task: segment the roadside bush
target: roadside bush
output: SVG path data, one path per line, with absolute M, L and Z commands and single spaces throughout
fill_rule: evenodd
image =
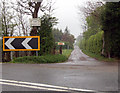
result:
M 19 57 L 15 59 L 12 61 L 10 62 L 15 63 L 52 63 L 63 62 L 67 60 L 67 57 L 62 55 L 47 55 L 43 56 L 29 56 Z

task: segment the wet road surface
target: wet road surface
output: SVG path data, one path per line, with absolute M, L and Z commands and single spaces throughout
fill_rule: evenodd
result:
M 118 91 L 118 64 L 114 62 L 109 63 L 107 62 L 101 62 L 89 57 L 81 52 L 81 51 L 76 45 L 75 48 L 72 53 L 67 62 L 63 63 L 51 64 L 2 64 L 2 79 L 7 80 L 11 80 L 27 82 L 42 84 L 52 85 L 56 86 L 60 86 L 70 88 L 84 89 L 98 91 Z M 40 89 L 30 88 L 16 86 L 8 85 L 3 85 L 2 90 L 5 91 L 39 91 Z M 45 89 L 42 89 L 40 90 L 46 91 Z

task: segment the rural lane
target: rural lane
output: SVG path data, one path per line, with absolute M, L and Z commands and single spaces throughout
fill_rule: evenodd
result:
M 86 55 L 82 53 L 78 46 L 75 46 L 67 62 L 63 63 L 47 64 L 13 64 L 7 63 L 1 64 L 2 66 L 2 70 L 1 75 L 2 73 L 2 78 L 0 81 L 0 82 L 3 81 L 2 91 L 44 91 L 48 91 L 48 89 L 43 89 L 49 86 L 50 85 L 49 89 L 52 85 L 56 86 L 65 87 L 72 90 L 72 91 L 75 90 L 71 88 L 74 88 L 78 89 L 76 90 L 84 91 L 86 90 L 87 91 L 91 90 L 96 91 L 118 91 L 118 63 L 116 62 L 109 62 L 111 63 L 98 61 L 95 59 L 91 58 Z M 18 82 L 19 84 L 19 81 L 33 83 L 41 84 L 45 84 L 44 88 L 42 89 L 43 88 L 40 89 L 36 88 L 13 85 L 10 83 L 13 81 L 11 80 Z M 8 82 L 9 83 L 11 84 L 7 84 Z

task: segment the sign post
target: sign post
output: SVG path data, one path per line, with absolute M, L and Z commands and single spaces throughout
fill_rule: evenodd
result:
M 63 42 L 58 42 L 58 45 L 60 45 L 60 51 L 59 49 L 61 55 L 62 53 L 62 46 L 65 45 Z
M 63 42 L 58 42 L 58 45 L 65 45 L 65 43 Z
M 34 18 L 30 19 L 30 26 L 41 26 L 41 22 L 40 18 Z
M 44 0 L 28 0 L 28 2 L 42 2 Z
M 13 51 L 10 52 L 11 58 L 11 62 L 13 59 Z

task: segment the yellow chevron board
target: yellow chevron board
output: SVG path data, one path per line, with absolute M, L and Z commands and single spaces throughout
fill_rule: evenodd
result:
M 3 51 L 39 51 L 40 49 L 40 36 L 7 36 L 3 37 Z

